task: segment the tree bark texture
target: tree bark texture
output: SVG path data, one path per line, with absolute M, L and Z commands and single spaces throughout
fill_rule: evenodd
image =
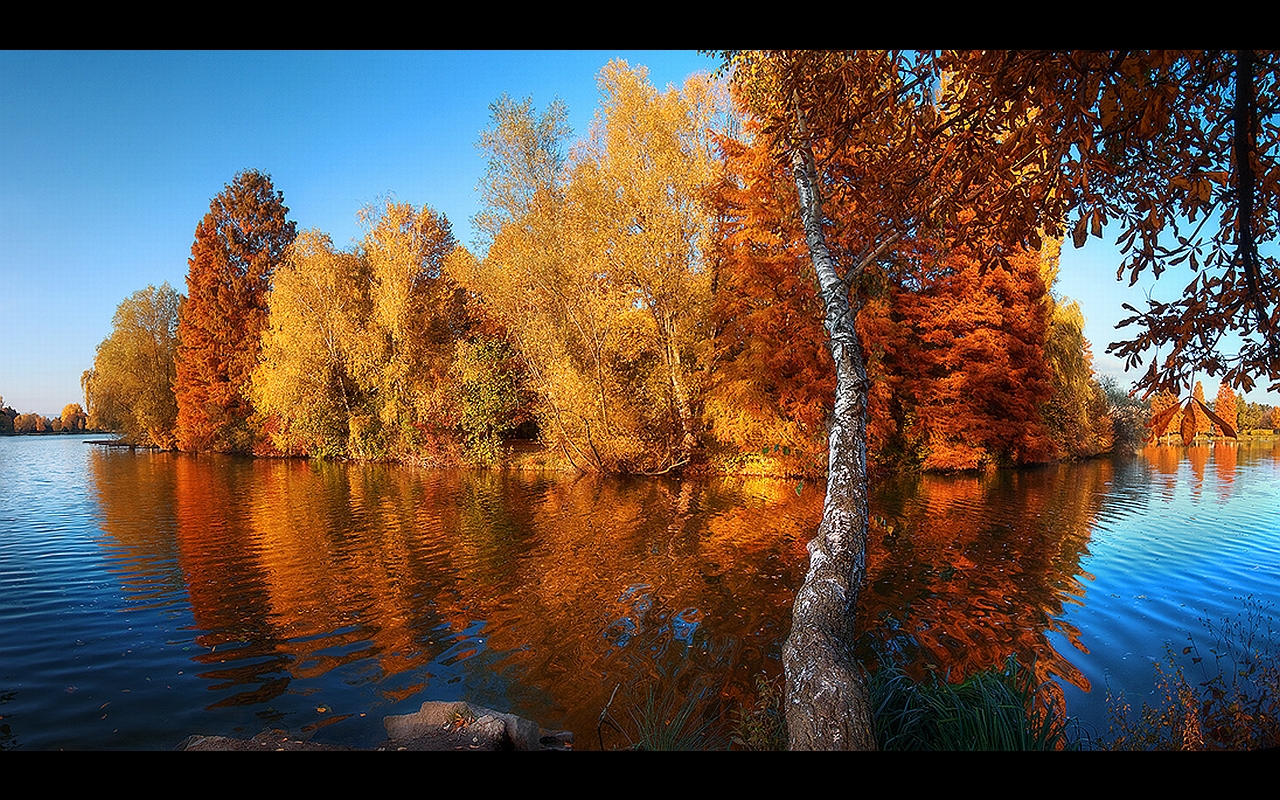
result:
M 858 594 L 865 575 L 866 535 L 868 520 L 866 454 L 867 402 L 868 385 L 862 348 L 854 324 L 858 308 L 849 301 L 849 284 L 841 276 L 826 244 L 816 170 L 810 148 L 804 143 L 793 154 L 792 166 L 807 243 L 826 311 L 825 323 L 838 379 L 829 438 L 829 466 L 823 517 L 816 537 L 808 544 L 810 559 L 807 574 L 794 602 L 791 631 L 784 645 L 783 659 L 787 685 L 786 717 L 790 750 L 860 750 L 876 748 L 869 696 L 864 673 L 853 652 Z

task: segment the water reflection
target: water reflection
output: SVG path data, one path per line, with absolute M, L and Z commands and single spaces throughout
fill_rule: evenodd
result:
M 1087 691 L 1089 683 L 1066 655 L 1056 651 L 1046 634 L 1061 633 L 1074 648 L 1087 652 L 1075 628 L 1063 621 L 1064 604 L 1075 602 L 1085 593 L 1081 580 L 1092 524 L 1113 475 L 1111 461 L 1098 461 L 1085 464 L 962 476 L 923 476 L 882 490 L 877 497 L 880 513 L 873 521 L 869 555 L 870 584 L 862 610 L 865 625 L 879 629 L 890 646 L 907 657 L 917 675 L 934 668 L 957 679 L 980 669 L 999 666 L 1013 654 L 1024 664 L 1034 664 L 1041 680 L 1057 676 Z
M 726 698 L 742 696 L 758 672 L 777 672 L 776 655 L 807 534 L 821 503 L 814 490 L 778 501 L 751 481 L 689 482 L 481 472 L 418 471 L 398 467 L 174 455 L 134 456 L 107 451 L 90 458 L 105 530 L 118 547 L 114 558 L 124 586 L 184 585 L 201 652 L 193 656 L 211 695 L 206 707 L 272 705 L 288 692 L 325 690 L 337 672 L 374 687 L 383 704 L 459 697 L 529 715 L 548 725 L 589 732 L 612 690 L 666 683 L 720 708 Z M 154 591 L 129 591 L 133 603 L 155 603 Z
M 699 701 L 712 718 L 754 697 L 756 674 L 776 675 L 795 590 L 804 575 L 807 542 L 821 517 L 822 487 L 762 479 L 683 481 L 529 473 L 424 471 L 392 466 L 94 451 L 87 457 L 109 562 L 131 610 L 156 610 L 185 623 L 201 693 L 185 699 L 250 735 L 265 724 L 324 732 L 334 740 L 366 747 L 380 739 L 382 715 L 412 711 L 425 699 L 465 699 L 576 732 L 580 748 L 592 748 L 601 711 L 617 689 L 635 705 L 650 688 Z M 1275 470 L 1275 449 L 1218 443 L 1190 448 L 1150 448 L 1141 460 L 1088 462 L 970 476 L 920 476 L 876 487 L 860 624 L 918 675 L 933 669 L 957 679 L 1015 656 L 1066 689 L 1067 700 L 1089 692 L 1107 669 L 1089 651 L 1109 644 L 1079 612 L 1141 591 L 1117 587 L 1112 557 L 1096 558 L 1099 543 L 1126 545 L 1124 587 L 1136 585 L 1162 567 L 1145 531 L 1154 509 L 1221 505 L 1241 491 L 1238 475 L 1250 467 Z M 182 645 L 184 635 L 167 629 L 160 638 Z M 1089 569 L 1104 571 L 1100 597 Z

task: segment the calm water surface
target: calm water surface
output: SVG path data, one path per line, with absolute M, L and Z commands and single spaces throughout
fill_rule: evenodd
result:
M 597 748 L 600 715 L 614 692 L 613 717 L 623 722 L 648 696 L 692 698 L 717 719 L 753 694 L 756 675 L 777 676 L 792 600 L 821 511 L 821 486 L 760 479 L 688 481 L 518 473 L 425 471 L 405 468 L 107 450 L 61 436 L 0 438 L 0 749 L 170 749 L 191 733 L 248 736 L 276 727 L 323 742 L 368 747 L 383 741 L 382 717 L 415 711 L 424 700 L 464 699 L 574 732 L 578 749 Z M 1085 731 L 1105 736 L 1108 689 L 1140 702 L 1153 687 L 1152 663 L 1204 631 L 1201 620 L 1235 616 L 1245 596 L 1280 605 L 1280 445 L 1269 442 L 1150 448 L 1137 458 L 963 477 L 925 476 L 877 487 L 861 623 L 921 673 L 931 669 L 958 675 L 1017 655 L 1054 681 Z M 626 743 L 605 727 L 604 747 Z

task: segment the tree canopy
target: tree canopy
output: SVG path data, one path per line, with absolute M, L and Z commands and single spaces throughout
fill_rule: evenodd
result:
M 211 202 L 209 210 L 197 227 L 188 265 L 187 298 L 180 311 L 178 365 L 175 387 L 178 409 L 177 441 L 181 449 L 250 452 L 260 434 L 250 423 L 254 411 L 248 395 L 249 379 L 258 359 L 260 336 L 266 325 L 266 297 L 273 273 L 296 234 L 296 223 L 287 219 L 288 209 L 267 175 L 251 170 L 239 173 Z
M 183 298 L 165 282 L 159 287 L 149 286 L 121 302 L 114 315 L 112 332 L 98 347 L 92 369 L 84 379 L 89 426 L 120 432 L 129 442 L 167 448 L 174 447 L 178 408 L 174 392 L 179 319 Z M 78 405 L 64 408 L 63 422 L 77 420 Z

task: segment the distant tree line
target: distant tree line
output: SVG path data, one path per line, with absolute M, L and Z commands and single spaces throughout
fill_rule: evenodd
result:
M 82 432 L 87 429 L 88 417 L 79 403 L 68 404 L 64 408 L 62 414 L 58 417 L 49 418 L 35 413 L 19 413 L 11 407 L 5 406 L 0 396 L 0 435 L 7 435 L 33 433 L 63 433 Z

